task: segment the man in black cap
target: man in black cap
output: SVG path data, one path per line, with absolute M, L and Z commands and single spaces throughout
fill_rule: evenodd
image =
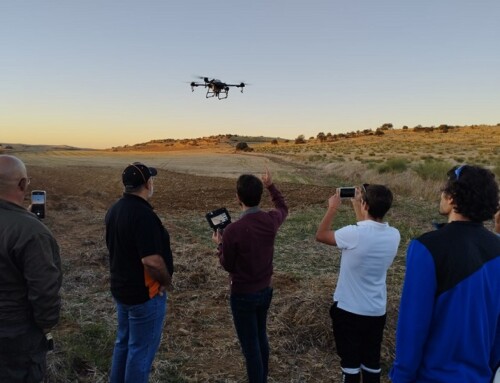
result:
M 106 242 L 110 256 L 111 291 L 116 303 L 118 321 L 117 336 L 113 356 L 110 383 L 136 383 L 147 382 L 154 357 L 160 343 L 166 308 L 166 288 L 170 285 L 173 272 L 173 262 L 169 235 L 148 201 L 153 195 L 153 177 L 157 175 L 157 170 L 137 162 L 126 167 L 121 177 L 126 190 L 123 195 L 109 210 L 106 215 Z

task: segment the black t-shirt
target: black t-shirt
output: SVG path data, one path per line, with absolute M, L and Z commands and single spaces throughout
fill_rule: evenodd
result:
M 123 197 L 114 204 L 108 211 L 105 218 L 106 228 L 106 242 L 110 256 L 111 292 L 115 299 L 124 304 L 141 304 L 150 299 L 149 291 L 146 283 L 142 258 L 156 254 L 163 256 L 169 274 L 173 275 L 173 259 L 170 244 L 170 236 L 151 206 L 145 199 L 132 194 L 124 193 Z

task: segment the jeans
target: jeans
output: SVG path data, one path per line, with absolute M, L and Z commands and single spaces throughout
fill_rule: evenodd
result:
M 267 314 L 272 298 L 273 289 L 269 287 L 255 293 L 245 294 L 231 294 L 230 302 L 235 327 L 246 362 L 246 366 L 249 383 L 267 383 L 269 354 L 269 346 L 266 328 Z
M 150 369 L 161 340 L 164 319 L 166 314 L 167 298 L 165 293 L 163 296 L 158 295 L 142 304 L 134 305 L 127 305 L 116 301 L 118 321 L 117 336 L 114 349 L 111 370 L 110 383 L 147 383 L 149 378 Z

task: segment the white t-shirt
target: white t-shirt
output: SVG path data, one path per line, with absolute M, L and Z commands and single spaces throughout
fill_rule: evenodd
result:
M 338 248 L 342 250 L 340 272 L 336 289 L 333 295 L 333 299 L 338 302 L 338 307 L 346 311 L 360 315 L 373 316 L 380 316 L 385 314 L 387 297 L 386 286 L 386 273 L 396 255 L 400 240 L 399 231 L 385 223 L 381 223 L 370 220 L 359 221 L 356 225 L 350 225 L 335 231 L 335 237 Z

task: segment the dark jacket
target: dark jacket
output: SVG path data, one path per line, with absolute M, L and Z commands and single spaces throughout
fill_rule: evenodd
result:
M 61 299 L 59 293 L 62 281 L 61 264 L 58 244 L 47 227 L 33 214 L 22 207 L 4 200 L 0 200 L 0 337 L 15 336 L 26 332 L 28 328 L 35 325 L 42 329 L 49 329 L 56 325 L 59 319 Z

